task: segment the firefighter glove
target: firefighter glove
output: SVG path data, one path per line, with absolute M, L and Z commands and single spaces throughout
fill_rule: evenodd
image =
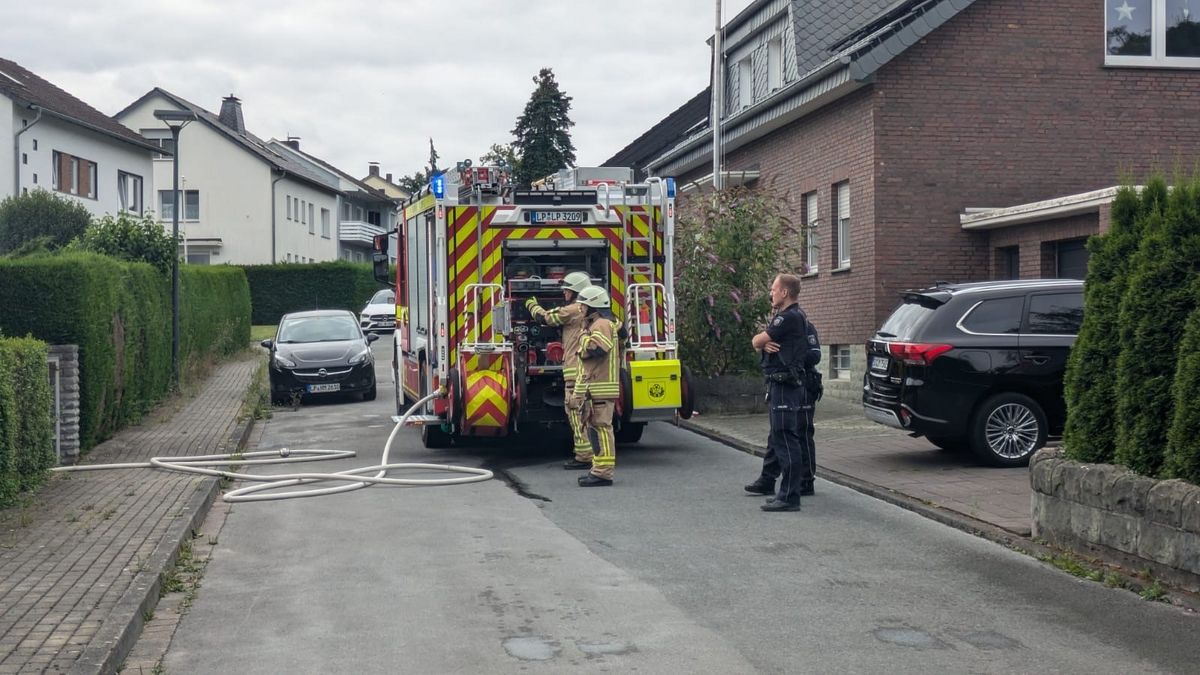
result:
M 536 297 L 531 297 L 526 300 L 525 305 L 527 309 L 531 310 L 539 305 L 538 301 Z

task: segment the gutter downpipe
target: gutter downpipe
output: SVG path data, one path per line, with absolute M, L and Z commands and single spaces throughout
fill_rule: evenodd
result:
M 272 181 L 271 190 L 271 264 L 276 264 L 276 224 L 277 213 L 276 184 L 287 176 L 287 171 L 283 169 L 279 169 L 280 175 Z
M 29 108 L 37 110 L 37 115 L 32 123 L 25 126 L 14 134 L 13 148 L 14 150 L 14 191 L 13 196 L 16 197 L 20 196 L 20 136 L 34 127 L 41 119 L 43 114 L 43 110 L 40 106 L 30 105 Z

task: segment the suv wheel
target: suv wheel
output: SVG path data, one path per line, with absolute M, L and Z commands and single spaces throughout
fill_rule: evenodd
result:
M 1047 433 L 1047 421 L 1043 410 L 1033 399 L 1019 393 L 999 393 L 985 400 L 975 414 L 971 427 L 970 441 L 973 450 L 984 462 L 997 466 L 1012 467 L 1025 465 L 1033 453 L 1045 444 Z

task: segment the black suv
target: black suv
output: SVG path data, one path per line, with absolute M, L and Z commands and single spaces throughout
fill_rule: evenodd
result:
M 1050 435 L 1060 435 L 1065 419 L 1063 380 L 1067 357 L 1083 318 L 1083 281 L 1046 279 L 955 284 L 940 283 L 932 288 L 906 291 L 900 304 L 867 345 L 868 370 L 864 379 L 863 412 L 873 421 L 927 437 L 936 446 L 947 449 L 970 448 L 986 462 L 1000 466 L 1022 466 Z

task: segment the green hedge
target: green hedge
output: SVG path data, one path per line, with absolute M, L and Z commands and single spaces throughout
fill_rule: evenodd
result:
M 1141 474 L 1156 476 L 1162 467 L 1170 422 L 1174 417 L 1174 403 L 1171 392 L 1179 346 L 1187 319 L 1196 305 L 1190 288 L 1195 278 L 1196 246 L 1200 231 L 1195 205 L 1197 191 L 1194 184 L 1178 182 L 1165 199 L 1147 205 L 1146 227 L 1137 253 L 1131 262 L 1129 281 L 1121 304 L 1119 316 L 1122 349 L 1117 361 L 1116 461 Z
M 275 325 L 282 315 L 290 312 L 317 309 L 346 309 L 357 313 L 374 293 L 386 286 L 375 281 L 371 264 L 338 261 L 325 263 L 299 265 L 295 264 L 259 265 L 244 267 L 250 290 L 253 325 Z
M 1164 465 L 1164 476 L 1179 478 L 1200 485 L 1200 406 L 1196 403 L 1200 398 L 1200 309 L 1192 312 L 1185 326 L 1172 391 L 1173 400 L 1187 403 L 1175 405 L 1174 416 L 1168 435 L 1168 442 Z M 1200 306 L 1200 281 L 1193 282 L 1192 292 L 1194 301 Z
M 140 417 L 170 390 L 171 309 L 170 280 L 146 263 L 126 263 L 93 253 L 71 252 L 56 255 L 0 260 L 0 306 L 21 309 L 0 313 L 0 331 L 10 335 L 31 335 L 52 344 L 78 344 L 80 352 L 80 443 L 84 451 Z M 181 274 L 181 319 L 180 358 L 182 367 L 208 353 L 226 353 L 247 343 L 249 336 L 249 292 L 241 269 L 234 267 L 199 268 L 184 265 Z
M 1110 230 L 1107 234 L 1094 236 L 1088 242 L 1089 268 L 1085 286 L 1085 312 L 1082 326 L 1068 361 L 1065 384 L 1065 396 L 1069 412 L 1062 438 L 1069 457 L 1082 462 L 1111 462 L 1115 454 L 1116 416 L 1115 373 L 1117 358 L 1121 351 L 1118 313 L 1127 282 L 1129 262 L 1138 248 L 1141 238 L 1141 230 L 1147 209 L 1143 206 L 1165 196 L 1165 184 L 1158 180 L 1145 194 L 1144 201 L 1132 187 L 1125 187 L 1118 191 L 1112 204 Z
M 54 451 L 51 410 L 52 399 L 46 366 L 48 351 L 45 343 L 31 338 L 0 338 L 0 509 L 14 504 L 19 492 L 36 487 L 44 481 L 50 468 L 58 462 Z

